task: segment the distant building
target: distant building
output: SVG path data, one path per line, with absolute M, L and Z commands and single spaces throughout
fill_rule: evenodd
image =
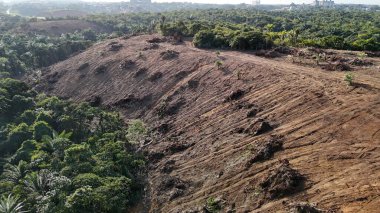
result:
M 261 0 L 252 0 L 251 4 L 257 6 L 259 6 L 261 4 L 260 1 Z
M 151 2 L 151 0 L 130 0 L 130 3 L 135 4 L 150 4 Z
M 315 0 L 314 2 L 314 6 L 327 7 L 333 7 L 335 3 L 333 2 L 335 1 L 329 0 Z

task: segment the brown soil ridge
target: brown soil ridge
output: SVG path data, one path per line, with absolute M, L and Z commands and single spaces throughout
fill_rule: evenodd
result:
M 149 157 L 149 204 L 149 212 L 204 212 L 208 198 L 215 198 L 224 212 L 287 212 L 294 203 L 313 203 L 320 209 L 331 212 L 377 212 L 380 204 L 380 72 L 376 66 L 355 71 L 355 87 L 349 86 L 343 81 L 344 73 L 325 71 L 315 68 L 305 67 L 279 60 L 261 58 L 249 53 L 223 51 L 219 57 L 212 51 L 196 49 L 188 43 L 175 44 L 159 39 L 146 42 L 157 35 L 147 35 L 103 42 L 95 45 L 88 50 L 47 69 L 38 88 L 51 94 L 70 98 L 76 101 L 93 100 L 94 105 L 100 104 L 119 110 L 126 119 L 142 118 L 154 131 L 153 140 L 144 145 Z M 218 59 L 224 63 L 219 70 L 215 64 Z

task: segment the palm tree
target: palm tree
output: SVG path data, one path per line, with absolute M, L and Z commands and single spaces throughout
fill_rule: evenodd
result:
M 27 163 L 26 162 L 21 160 L 18 164 L 18 165 L 7 164 L 3 167 L 5 167 L 3 175 L 4 175 L 5 179 L 14 183 L 18 183 L 20 179 L 21 179 L 25 176 L 28 171 L 26 168 Z
M 28 211 L 23 211 L 22 208 L 24 207 L 22 202 L 19 202 L 19 199 L 11 194 L 10 194 L 7 196 L 3 195 L 0 200 L 0 213 L 24 213 Z
M 50 185 L 52 178 L 53 174 L 49 172 L 51 171 L 45 170 L 41 170 L 38 174 L 36 173 L 32 173 L 27 175 L 25 179 L 24 183 L 26 190 L 32 193 L 37 193 L 40 195 L 44 195 L 49 191 Z
M 286 31 L 282 31 L 278 33 L 279 37 L 280 37 L 281 45 L 285 45 L 285 37 L 287 32 Z
M 70 141 L 69 140 L 72 134 L 73 133 L 64 131 L 59 134 L 55 131 L 53 131 L 52 136 L 53 137 L 51 137 L 47 135 L 42 136 L 42 139 L 43 145 L 46 150 L 46 151 L 51 152 L 49 153 L 59 152 L 58 147 L 60 146 L 59 142 L 60 143 L 64 140 Z M 56 154 L 58 153 L 54 153 Z

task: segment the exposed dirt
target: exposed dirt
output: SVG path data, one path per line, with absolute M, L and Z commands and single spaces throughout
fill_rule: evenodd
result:
M 88 13 L 84 11 L 67 9 L 63 9 L 61 10 L 54 10 L 42 12 L 36 16 L 40 17 L 57 18 L 75 17 L 83 17 L 88 15 Z
M 289 212 L 289 203 L 316 203 L 311 207 L 303 205 L 293 208 L 294 212 L 317 212 L 312 209 L 333 212 L 377 212 L 380 205 L 380 64 L 379 58 L 370 58 L 373 65 L 364 67 L 354 66 L 355 86 L 346 86 L 343 72 L 322 70 L 319 66 L 314 67 L 289 61 L 286 56 L 274 59 L 268 59 L 246 52 L 222 51 L 218 58 L 214 51 L 196 49 L 188 43 L 173 45 L 157 35 L 151 35 L 111 40 L 123 45 L 118 51 L 109 51 L 109 41 L 100 43 L 66 61 L 54 65 L 44 72 L 37 89 L 78 101 L 89 100 L 96 104 L 120 110 L 125 119 L 140 118 L 153 128 L 152 140 L 144 146 L 149 158 L 149 198 L 143 206 L 150 206 L 150 212 L 174 213 L 179 212 L 202 212 L 209 197 L 223 200 L 222 212 Z M 217 68 L 214 62 L 223 58 L 223 70 Z M 127 59 L 134 62 L 132 66 L 121 66 Z M 175 57 L 163 58 L 169 49 Z M 159 43 L 155 48 L 149 49 L 150 42 Z M 100 67 L 105 67 L 101 73 L 95 72 Z M 80 69 L 85 62 L 90 65 Z
M 20 27 L 20 28 L 15 30 L 16 32 L 31 33 L 36 33 L 48 35 L 59 36 L 62 34 L 69 33 L 73 33 L 76 31 L 81 31 L 87 29 L 91 29 L 98 33 L 105 32 L 109 32 L 109 30 L 105 29 L 97 24 L 82 20 L 56 20 L 54 21 L 44 21 L 32 22 L 28 23 L 24 26 Z
M 376 63 L 378 63 L 378 59 L 370 58 L 373 57 L 379 57 L 377 52 L 363 52 L 347 51 L 327 50 L 315 48 L 306 48 L 300 49 L 284 47 L 277 47 L 270 50 L 263 50 L 255 52 L 255 55 L 262 57 L 276 59 L 274 60 L 283 61 L 286 59 L 288 61 L 301 66 L 314 67 L 318 67 L 328 71 L 353 71 L 358 70 L 365 69 L 372 66 Z
M 292 207 L 289 212 L 290 213 L 320 213 L 325 212 L 322 210 L 317 208 L 315 204 L 305 203 L 307 202 L 301 202 L 303 203 L 299 203 L 291 205 Z
M 292 194 L 298 191 L 302 190 L 303 183 L 304 177 L 297 171 L 291 168 L 288 160 L 283 160 L 278 167 L 274 170 L 259 183 L 261 190 L 268 199 L 273 199 L 286 196 L 287 195 Z

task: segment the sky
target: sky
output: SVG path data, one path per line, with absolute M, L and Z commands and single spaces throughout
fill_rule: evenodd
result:
M 253 1 L 251 0 L 153 0 L 153 2 L 186 2 L 203 3 L 224 4 L 233 4 L 246 3 L 250 3 Z M 314 1 L 312 0 L 261 0 L 261 4 L 289 4 L 293 2 L 298 4 L 303 3 L 311 3 Z M 363 4 L 371 4 L 380 5 L 380 0 L 335 0 L 335 3 L 344 3 Z M 112 2 L 125 1 L 129 1 L 127 0 L 83 0 L 86 1 L 95 1 Z

